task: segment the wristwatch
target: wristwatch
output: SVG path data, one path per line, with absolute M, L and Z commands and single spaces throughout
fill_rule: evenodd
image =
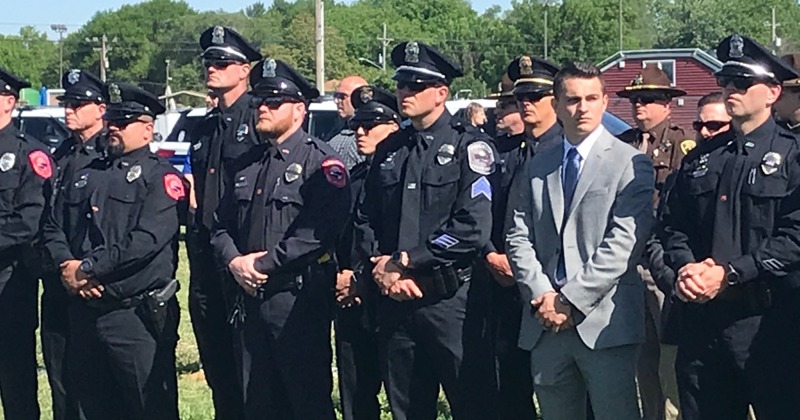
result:
M 557 293 L 559 294 L 557 296 L 560 303 L 567 306 L 571 306 L 571 304 L 567 298 L 561 293 Z
M 739 284 L 741 280 L 739 273 L 735 269 L 732 265 L 728 264 L 725 270 L 725 278 L 729 286 L 733 286 Z
M 408 264 L 404 264 L 402 260 L 402 252 L 400 251 L 396 251 L 391 254 L 390 259 L 391 262 L 396 265 L 404 272 L 409 268 Z
M 80 270 L 88 275 L 92 275 L 93 269 L 93 262 L 89 259 L 84 259 L 80 262 L 79 269 Z

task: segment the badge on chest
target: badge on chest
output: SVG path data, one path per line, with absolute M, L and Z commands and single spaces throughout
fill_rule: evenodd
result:
M 15 154 L 8 152 L 3 154 L 0 158 L 0 171 L 5 172 L 12 168 L 15 164 L 16 158 Z
M 767 152 L 763 157 L 760 165 L 762 172 L 766 175 L 770 175 L 776 173 L 782 161 L 782 157 L 779 153 L 773 152 Z
M 296 163 L 291 163 L 287 168 L 284 174 L 285 181 L 288 183 L 292 183 L 301 177 L 303 168 L 300 164 Z
M 142 172 L 142 167 L 139 165 L 133 165 L 129 170 L 126 175 L 126 179 L 128 183 L 132 183 L 133 182 L 141 176 Z
M 455 146 L 448 144 L 443 144 L 439 149 L 436 156 L 437 162 L 440 165 L 445 165 L 449 163 L 453 160 L 455 152 Z

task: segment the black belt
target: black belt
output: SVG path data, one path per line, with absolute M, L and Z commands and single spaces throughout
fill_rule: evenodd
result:
M 421 287 L 425 294 L 434 294 L 440 297 L 444 298 L 452 296 L 459 288 L 467 282 L 471 281 L 473 270 L 471 266 L 456 268 L 449 264 L 435 267 L 432 272 L 414 276 L 414 278 Z
M 129 309 L 137 307 L 143 303 L 148 299 L 152 299 L 160 304 L 164 304 L 177 294 L 178 286 L 178 280 L 172 279 L 167 285 L 161 288 L 148 291 L 139 294 L 132 297 L 120 299 L 108 298 L 104 297 L 99 299 L 90 299 L 85 301 L 86 305 L 94 309 L 105 311 L 110 311 L 124 309 Z

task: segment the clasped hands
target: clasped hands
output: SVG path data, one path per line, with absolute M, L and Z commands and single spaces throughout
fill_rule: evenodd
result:
M 103 285 L 91 278 L 79 268 L 81 263 L 81 260 L 69 260 L 60 264 L 60 275 L 62 283 L 65 288 L 70 294 L 79 296 L 84 299 L 99 299 L 103 296 L 104 289 Z
M 372 272 L 374 280 L 380 288 L 383 295 L 387 295 L 391 298 L 397 301 L 407 301 L 422 298 L 423 293 L 417 284 L 411 277 L 403 277 L 403 270 L 391 261 L 390 256 L 385 255 L 377 257 L 372 257 L 370 260 L 374 265 Z
M 675 287 L 676 294 L 683 302 L 705 303 L 713 299 L 727 287 L 727 283 L 725 270 L 723 266 L 716 263 L 713 259 L 708 258 L 700 262 L 687 264 L 678 270 L 678 278 Z
M 570 305 L 563 303 L 559 298 L 559 293 L 552 291 L 548 291 L 530 302 L 535 316 L 541 325 L 545 328 L 551 330 L 555 333 L 574 326 L 574 320 L 571 313 L 572 309 Z
M 257 291 L 260 286 L 267 282 L 268 276 L 256 270 L 254 266 L 256 259 L 263 257 L 269 251 L 261 251 L 235 257 L 228 263 L 228 268 L 235 280 L 243 290 L 251 296 L 255 296 Z

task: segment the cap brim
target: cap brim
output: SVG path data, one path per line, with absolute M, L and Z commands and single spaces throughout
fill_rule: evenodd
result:
M 532 83 L 522 83 L 517 85 L 516 85 L 511 93 L 512 96 L 517 94 L 528 93 L 547 95 L 553 93 L 553 85 L 543 85 Z
M 399 82 L 417 83 L 421 83 L 432 84 L 439 83 L 450 84 L 447 80 L 440 78 L 427 74 L 405 70 L 403 71 L 398 71 L 393 75 L 392 79 Z
M 684 96 L 688 93 L 683 90 L 675 88 L 662 86 L 651 86 L 646 85 L 642 86 L 628 87 L 615 93 L 616 95 L 623 98 L 629 98 L 632 96 L 643 93 L 659 93 L 672 98 Z

